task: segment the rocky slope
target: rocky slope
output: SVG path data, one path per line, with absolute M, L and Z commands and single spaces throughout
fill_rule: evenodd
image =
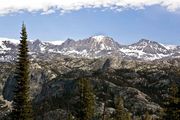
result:
M 33 104 L 37 120 L 41 119 L 44 117 L 49 118 L 48 120 L 64 119 L 67 115 L 67 106 L 70 106 L 70 110 L 74 115 L 75 113 L 77 98 L 77 80 L 81 77 L 85 77 L 91 81 L 93 85 L 95 96 L 96 94 L 96 115 L 97 117 L 102 114 L 104 102 L 107 101 L 107 106 L 106 110 L 109 115 L 113 114 L 114 108 L 113 102 L 116 97 L 120 95 L 125 101 L 125 106 L 132 116 L 136 116 L 143 115 L 147 110 L 151 115 L 152 113 L 155 119 L 159 116 L 162 106 L 162 102 L 168 94 L 167 90 L 170 85 L 173 81 L 180 85 L 180 60 L 178 59 L 159 60 L 148 62 L 150 61 L 142 61 L 128 60 L 117 57 L 107 58 L 99 58 L 95 59 L 79 58 L 63 57 L 65 56 L 57 57 L 55 56 L 45 61 L 41 59 L 31 61 L 31 70 L 30 74 L 31 86 L 31 95 L 33 100 Z M 13 96 L 13 89 L 15 84 L 15 80 L 13 76 L 14 68 L 14 63 L 5 62 L 1 62 L 0 65 L 2 69 L 0 71 L 0 83 L 1 87 L 0 92 L 4 99 L 11 101 Z M 9 109 L 6 108 L 1 114 L 6 114 Z M 6 103 L 2 101 L 1 106 L 7 105 Z M 104 92 L 106 95 L 106 99 L 102 96 Z

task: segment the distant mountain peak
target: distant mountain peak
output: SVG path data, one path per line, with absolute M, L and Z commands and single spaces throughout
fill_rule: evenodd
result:
M 0 40 L 0 44 L 4 42 L 2 41 L 8 41 L 14 44 L 19 44 L 19 40 L 15 39 L 5 38 L 1 37 Z
M 142 48 L 147 47 L 152 47 L 152 48 L 156 47 L 160 47 L 164 49 L 166 49 L 163 45 L 155 41 L 150 40 L 146 39 L 142 39 L 137 42 L 129 46 L 135 46 L 144 47 Z
M 69 47 L 69 46 L 74 44 L 75 42 L 75 40 L 69 38 L 61 44 L 64 46 Z
M 101 40 L 105 38 L 107 36 L 102 35 L 98 35 L 96 36 L 92 36 L 93 39 Z
M 38 39 L 37 38 L 34 42 L 33 40 L 33 44 L 40 44 L 42 42 Z
M 141 39 L 136 43 L 134 44 L 160 44 L 158 42 L 151 40 L 145 39 Z
M 142 38 L 144 39 L 140 39 L 139 42 L 144 42 L 149 43 L 153 42 L 153 41 L 146 39 Z
M 107 36 L 102 35 L 99 35 L 95 36 L 90 37 L 96 41 L 96 42 L 101 43 L 108 40 L 112 41 L 112 38 L 111 38 Z

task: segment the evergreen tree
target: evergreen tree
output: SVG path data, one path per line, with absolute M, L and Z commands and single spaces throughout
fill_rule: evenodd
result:
M 28 78 L 29 76 L 29 67 L 28 52 L 27 35 L 26 28 L 24 24 L 23 22 L 21 34 L 21 38 L 19 48 L 19 52 L 17 60 L 15 76 L 17 83 L 16 87 L 14 91 L 13 106 L 12 115 L 12 119 L 15 120 L 32 120 L 32 106 L 30 98 L 30 91 L 29 84 L 30 82 Z
M 169 94 L 170 94 L 167 101 L 166 101 L 164 110 L 165 114 L 164 118 L 162 119 L 167 120 L 179 120 L 180 118 L 180 106 L 179 108 L 180 104 L 180 98 L 179 89 L 176 83 L 174 81 L 171 85 L 171 87 L 169 89 Z
M 73 120 L 73 117 L 71 113 L 68 113 L 67 120 Z
M 130 120 L 131 118 L 129 113 L 125 111 L 124 106 L 123 99 L 120 97 L 118 97 L 117 100 L 115 107 L 115 114 L 114 119 L 117 120 Z
M 92 90 L 92 88 L 90 84 L 89 80 L 87 80 L 83 78 L 82 77 L 79 81 L 79 87 L 80 103 L 79 102 L 80 107 L 79 105 L 78 118 L 81 120 L 92 120 L 94 113 L 94 106 L 95 102 L 94 97 Z
M 152 120 L 152 118 L 150 114 L 148 113 L 150 112 L 146 112 L 144 118 L 144 120 Z
M 102 95 L 104 102 L 103 109 L 102 120 L 104 120 L 108 119 L 107 116 L 108 116 L 107 113 L 106 109 L 107 105 L 107 100 L 109 89 L 107 84 L 104 84 L 104 81 L 102 81 L 103 83 L 103 90 Z

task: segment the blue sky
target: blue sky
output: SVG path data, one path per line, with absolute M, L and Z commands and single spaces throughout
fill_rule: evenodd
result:
M 105 35 L 109 36 L 113 38 L 121 44 L 130 44 L 138 41 L 139 39 L 144 38 L 152 40 L 166 44 L 173 44 L 180 45 L 180 13 L 177 11 L 172 12 L 167 10 L 166 8 L 158 5 L 152 5 L 154 6 L 149 6 L 142 9 L 134 10 L 136 9 L 126 9 L 121 11 L 121 12 L 105 8 L 85 8 L 75 11 L 73 11 L 61 14 L 59 12 L 55 12 L 51 14 L 45 14 L 43 15 L 39 12 L 31 12 L 15 13 L 3 15 L 0 16 L 0 37 L 14 38 L 18 39 L 20 35 L 19 33 L 21 28 L 22 21 L 24 21 L 27 27 L 29 39 L 52 40 L 65 40 L 68 38 L 72 38 L 76 40 L 86 38 L 95 35 Z

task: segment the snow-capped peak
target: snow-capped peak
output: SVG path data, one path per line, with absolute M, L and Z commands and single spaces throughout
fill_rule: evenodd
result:
M 100 35 L 96 36 L 91 37 L 94 39 L 99 43 L 104 41 L 104 38 L 106 38 L 106 36 Z
M 177 45 L 166 45 L 166 49 L 171 50 L 173 50 L 177 48 Z
M 144 47 L 151 44 L 158 44 L 155 42 L 150 40 L 144 39 L 139 40 L 136 44 L 135 42 L 133 45 L 144 46 Z
M 168 45 L 160 44 L 163 46 L 168 50 L 173 50 L 177 48 L 177 45 Z
M 4 38 L 1 37 L 0 40 L 0 44 L 1 46 L 3 41 L 8 41 L 15 44 L 19 44 L 19 40 L 16 39 Z
M 55 41 L 44 41 L 44 42 L 50 43 L 54 45 L 60 45 L 65 41 L 59 40 Z
M 39 55 L 39 53 L 47 54 L 52 53 L 67 55 L 71 56 L 84 57 L 101 57 L 111 55 L 116 55 L 122 57 L 128 58 L 133 58 L 148 60 L 152 60 L 170 57 L 179 57 L 180 51 L 180 46 L 172 45 L 164 45 L 157 42 L 145 39 L 142 39 L 136 43 L 129 45 L 121 45 L 113 40 L 113 38 L 107 36 L 101 35 L 97 35 L 99 36 L 93 36 L 82 40 L 76 41 L 71 39 L 67 39 L 66 41 L 57 40 L 59 41 L 52 41 L 28 40 L 29 50 L 32 55 Z M 19 40 L 15 39 L 4 38 L 0 38 L 0 61 L 3 60 L 13 60 L 16 52 L 17 52 Z M 7 55 L 12 55 L 10 56 Z

